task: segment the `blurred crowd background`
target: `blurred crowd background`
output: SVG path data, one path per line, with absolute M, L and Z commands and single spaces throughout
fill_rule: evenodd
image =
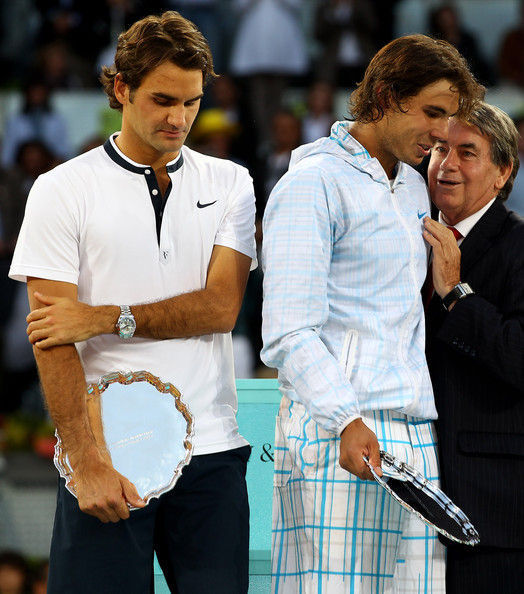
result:
M 28 307 L 25 287 L 6 278 L 24 211 L 27 195 L 35 179 L 62 161 L 102 144 L 110 133 L 120 129 L 120 115 L 109 108 L 98 81 L 101 65 L 112 63 L 118 33 L 143 16 L 173 8 L 195 23 L 209 41 L 220 77 L 209 86 L 187 144 L 198 151 L 244 164 L 254 178 L 257 206 L 257 246 L 262 240 L 261 221 L 269 192 L 287 168 L 292 149 L 326 135 L 335 120 L 349 117 L 347 100 L 373 54 L 388 41 L 400 35 L 419 31 L 448 40 L 465 56 L 478 79 L 487 87 L 487 100 L 509 112 L 524 137 L 524 0 L 459 0 L 452 2 L 425 0 L 9 0 L 0 6 L 0 265 L 0 551 L 0 594 L 39 593 L 45 591 L 45 550 L 54 506 L 46 499 L 35 513 L 45 516 L 47 524 L 41 536 L 29 518 L 35 506 L 35 488 L 47 480 L 53 447 L 52 426 L 43 407 L 31 349 L 24 330 Z M 260 266 L 250 277 L 244 304 L 234 334 L 237 378 L 274 377 L 260 361 L 261 331 L 262 271 Z M 509 204 L 524 216 L 524 166 L 518 175 Z M 27 489 L 34 495 L 24 504 Z M 519 150 L 524 161 L 524 141 Z

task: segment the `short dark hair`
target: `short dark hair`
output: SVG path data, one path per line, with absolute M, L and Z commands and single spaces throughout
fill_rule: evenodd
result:
M 350 110 L 354 119 L 359 122 L 368 123 L 381 120 L 386 110 L 393 106 L 403 111 L 402 103 L 419 93 L 423 88 L 440 80 L 447 79 L 459 95 L 459 103 L 458 114 L 462 116 L 471 110 L 476 101 L 483 98 L 485 89 L 476 80 L 470 71 L 466 62 L 454 46 L 443 40 L 438 40 L 422 34 L 415 34 L 397 38 L 386 45 L 373 57 L 367 68 L 363 79 L 352 94 L 350 101 Z
M 146 75 L 161 64 L 168 61 L 186 70 L 202 70 L 204 85 L 215 76 L 211 51 L 205 38 L 191 21 L 184 18 L 176 11 L 167 11 L 159 16 L 151 15 L 136 22 L 127 30 L 120 34 L 115 55 L 114 66 L 102 68 L 101 82 L 109 100 L 110 107 L 122 111 L 122 105 L 114 95 L 114 81 L 119 73 L 132 92 L 137 89 Z
M 483 102 L 479 102 L 468 116 L 461 121 L 477 128 L 480 133 L 487 138 L 490 144 L 492 162 L 499 167 L 513 166 L 511 173 L 502 189 L 498 193 L 497 199 L 505 201 L 511 192 L 519 167 L 518 142 L 519 133 L 512 119 L 501 109 Z

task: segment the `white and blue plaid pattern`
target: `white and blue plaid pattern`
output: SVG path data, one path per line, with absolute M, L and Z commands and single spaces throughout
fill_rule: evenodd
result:
M 303 403 L 311 416 L 328 431 L 337 434 L 364 410 L 393 409 L 422 418 L 436 418 L 432 389 L 424 355 L 425 334 L 420 290 L 426 274 L 427 253 L 422 234 L 424 217 L 430 210 L 427 191 L 421 176 L 410 167 L 400 162 L 392 190 L 383 169 L 349 133 L 350 123 L 341 122 L 334 124 L 331 136 L 294 150 L 289 171 L 274 188 L 265 211 L 263 258 L 264 272 L 263 359 L 269 366 L 278 368 L 281 392 L 292 400 Z
M 338 465 L 340 439 L 327 432 L 310 418 L 303 406 L 284 397 L 277 420 L 275 444 L 275 467 L 273 517 L 272 591 L 276 594 L 373 594 L 398 593 L 436 594 L 445 592 L 444 546 L 438 541 L 436 533 L 417 518 L 403 509 L 391 496 L 376 483 L 357 479 Z M 375 411 L 364 414 L 363 421 L 376 433 L 381 447 L 416 468 L 429 479 L 438 483 L 438 470 L 433 423 L 389 411 Z

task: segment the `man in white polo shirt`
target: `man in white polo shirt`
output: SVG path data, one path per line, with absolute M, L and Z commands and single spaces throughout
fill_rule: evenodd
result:
M 106 68 L 101 78 L 111 106 L 122 111 L 122 130 L 101 146 L 66 163 L 39 178 L 32 189 L 10 273 L 12 278 L 27 282 L 32 313 L 30 331 L 46 401 L 72 465 L 78 501 L 60 483 L 50 562 L 49 593 L 120 592 L 141 594 L 150 590 L 154 549 L 172 591 L 194 594 L 201 592 L 246 593 L 248 586 L 248 510 L 245 473 L 250 447 L 238 432 L 231 337 L 250 269 L 256 258 L 254 239 L 254 197 L 251 178 L 245 169 L 228 161 L 203 156 L 182 145 L 198 112 L 204 82 L 214 76 L 210 47 L 194 25 L 173 11 L 140 20 L 119 37 L 114 68 Z M 195 418 L 194 457 L 173 490 L 144 506 L 132 484 L 108 463 L 95 444 L 85 409 L 85 385 L 109 372 L 145 369 L 178 387 Z M 62 324 L 59 337 L 44 339 Z M 142 508 L 129 514 L 128 504 Z

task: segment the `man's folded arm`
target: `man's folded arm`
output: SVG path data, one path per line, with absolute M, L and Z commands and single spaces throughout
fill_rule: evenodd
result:
M 231 331 L 235 325 L 241 306 L 251 263 L 250 257 L 229 247 L 215 245 L 208 269 L 205 289 L 178 295 L 158 302 L 131 306 L 136 323 L 135 336 L 158 339 L 182 338 Z M 55 298 L 40 291 L 36 297 L 44 307 L 30 314 L 28 330 L 30 341 L 41 349 L 69 342 L 77 342 L 97 335 L 114 333 L 120 312 L 118 305 L 131 305 L 127 303 L 99 306 L 90 306 L 70 298 Z
M 33 348 L 34 354 L 47 407 L 58 431 L 74 472 L 75 487 L 81 509 L 105 522 L 118 520 L 129 516 L 126 499 L 139 507 L 143 505 L 132 484 L 115 471 L 106 452 L 97 445 L 89 423 L 86 406 L 86 382 L 82 365 L 74 345 L 66 344 L 45 350 Z M 35 291 L 62 298 L 77 299 L 77 286 L 72 284 L 28 277 L 27 286 L 30 308 L 35 311 L 39 305 L 33 295 Z
M 182 338 L 217 333 L 228 333 L 234 328 L 242 303 L 251 264 L 251 257 L 228 247 L 215 245 L 208 269 L 206 286 L 203 290 L 182 294 L 166 300 L 155 303 L 133 306 L 132 311 L 137 324 L 136 335 L 157 339 Z
M 68 452 L 75 456 L 77 451 L 94 446 L 94 439 L 89 427 L 85 403 L 85 390 L 86 384 L 81 363 L 74 345 L 68 344 L 43 352 L 34 348 L 34 353 L 45 398 L 51 416 L 60 433 L 63 442 Z M 27 286 L 30 308 L 32 312 L 40 307 L 33 295 L 35 291 L 42 292 L 57 297 L 63 297 L 75 300 L 77 295 L 77 287 L 72 284 L 28 277 Z

